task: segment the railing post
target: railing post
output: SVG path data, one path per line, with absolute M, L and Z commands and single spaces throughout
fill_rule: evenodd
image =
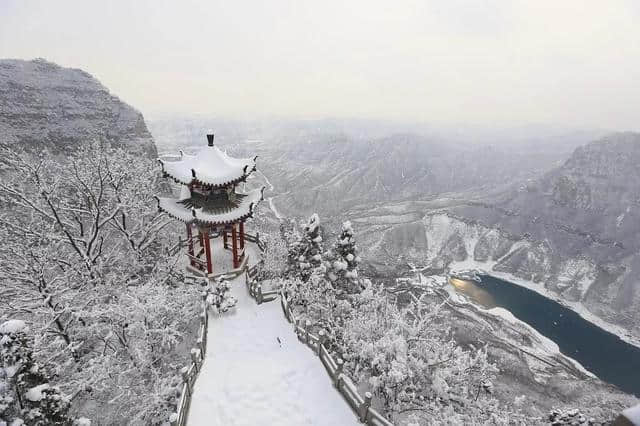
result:
M 288 322 L 291 322 L 288 313 L 284 295 L 281 291 L 280 296 L 281 307 L 283 311 L 283 313 Z
M 310 341 L 309 334 L 309 330 L 312 324 L 310 320 L 306 320 L 304 329 L 305 331 L 305 341 L 308 346 Z
M 364 401 L 358 408 L 360 421 L 364 423 L 366 421 L 369 408 L 371 404 L 372 395 L 370 392 L 366 392 L 365 395 Z
M 340 387 L 340 383 L 342 379 L 341 377 L 343 369 L 343 360 L 339 357 L 336 361 L 336 370 L 334 376 L 334 383 L 335 387 L 339 388 Z
M 198 359 L 197 350 L 196 348 L 192 348 L 190 352 L 191 358 L 192 361 L 195 367 L 195 371 L 198 371 L 199 369 Z
M 198 344 L 201 356 L 200 357 L 200 362 L 201 364 L 204 360 L 204 355 L 205 351 L 203 339 L 202 337 L 199 337 L 196 342 Z
M 319 337 L 317 349 L 317 354 L 320 358 L 321 354 L 321 348 L 326 340 L 326 336 L 324 330 L 320 330 L 319 333 Z
M 299 319 L 294 323 L 294 330 L 299 340 L 301 340 L 303 339 L 302 334 L 299 329 L 302 328 L 303 328 L 302 321 L 303 320 Z
M 181 370 L 181 374 L 183 381 L 186 385 L 187 393 L 190 398 L 191 396 L 191 390 L 189 382 L 188 371 L 188 367 L 183 367 Z
M 258 284 L 257 287 L 257 298 L 258 304 L 262 304 L 263 303 L 263 299 L 262 290 L 261 284 Z

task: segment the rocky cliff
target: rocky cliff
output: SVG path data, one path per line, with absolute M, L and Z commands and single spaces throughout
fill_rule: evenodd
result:
M 116 146 L 122 146 L 151 157 L 156 157 L 156 148 L 144 121 L 142 114 L 109 93 L 108 89 L 86 72 L 77 69 L 65 68 L 41 59 L 31 61 L 15 60 L 0 60 L 0 141 L 12 144 L 19 144 L 27 149 L 38 149 L 45 147 L 54 152 L 63 152 L 93 140 L 106 141 Z

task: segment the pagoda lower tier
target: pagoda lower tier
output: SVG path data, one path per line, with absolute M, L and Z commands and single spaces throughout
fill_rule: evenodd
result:
M 206 275 L 213 274 L 213 258 L 211 238 L 223 237 L 223 249 L 231 249 L 233 256 L 233 269 L 238 268 L 244 260 L 245 236 L 245 221 L 253 216 L 254 210 L 258 203 L 263 200 L 264 187 L 247 193 L 236 193 L 235 190 L 226 191 L 195 190 L 192 185 L 183 187 L 179 198 L 156 197 L 159 209 L 186 224 L 187 236 L 188 257 L 190 269 Z

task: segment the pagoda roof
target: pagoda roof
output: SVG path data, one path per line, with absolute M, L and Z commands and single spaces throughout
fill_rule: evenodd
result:
M 216 187 L 221 187 L 230 185 L 245 180 L 248 175 L 256 170 L 256 162 L 257 156 L 252 158 L 232 158 L 222 151 L 216 145 L 206 146 L 195 155 L 191 155 L 180 152 L 180 159 L 172 161 L 167 158 L 158 160 L 162 166 L 163 173 L 171 177 L 178 182 L 187 185 L 193 183 L 198 183 L 209 186 Z
M 170 198 L 156 197 L 158 204 L 158 208 L 173 217 L 186 223 L 198 223 L 206 225 L 213 225 L 228 224 L 244 220 L 252 215 L 256 206 L 263 198 L 264 187 L 246 193 L 235 193 L 236 199 L 233 201 L 226 199 L 226 195 L 222 194 L 218 197 L 204 197 L 198 194 L 191 194 L 187 187 L 183 186 L 181 193 L 180 198 Z

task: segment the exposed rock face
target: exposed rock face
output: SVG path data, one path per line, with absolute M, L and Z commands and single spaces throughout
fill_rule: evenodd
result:
M 156 147 L 144 121 L 142 114 L 109 93 L 107 89 L 88 73 L 77 69 L 65 68 L 41 59 L 31 61 L 15 60 L 0 60 L 0 137 L 3 143 L 18 144 L 29 150 L 39 149 L 45 147 L 54 152 L 68 151 L 81 144 L 85 144 L 94 140 L 110 142 L 113 146 L 122 146 L 150 157 L 156 157 Z

